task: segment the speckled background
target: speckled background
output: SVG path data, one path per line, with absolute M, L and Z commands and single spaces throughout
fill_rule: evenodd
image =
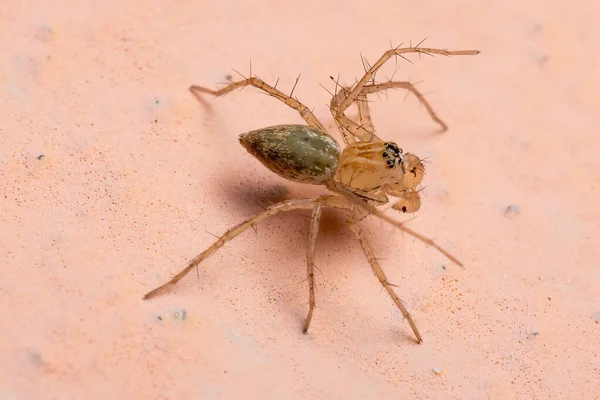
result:
M 4 0 L 0 15 L 0 399 L 51 399 L 383 398 L 495 399 L 500 398 L 600 398 L 600 187 L 600 116 L 598 112 L 600 9 L 595 2 L 361 1 L 329 2 L 56 1 L 45 2 Z M 202 105 L 186 90 L 191 83 L 215 87 L 236 69 L 245 74 L 251 72 L 289 92 L 300 73 L 295 93 L 335 133 L 328 107 L 331 74 L 349 85 L 362 73 L 361 54 L 373 63 L 391 44 L 427 39 L 429 47 L 481 49 L 479 57 L 410 57 L 412 62 L 391 62 L 378 76 L 416 82 L 451 130 L 442 136 L 415 99 L 400 91 L 372 97 L 373 117 L 378 134 L 429 160 L 422 207 L 409 226 L 435 239 L 465 262 L 464 270 L 447 262 L 438 252 L 372 218 L 362 223 L 385 270 L 420 327 L 425 343 L 415 344 L 409 327 L 374 277 L 341 212 L 325 213 L 317 246 L 317 307 L 309 335 L 300 333 L 308 302 L 305 261 L 309 220 L 306 211 L 277 216 L 227 245 L 166 296 L 142 302 L 142 295 L 174 274 L 226 229 L 281 198 L 320 194 L 324 189 L 288 183 L 265 169 L 237 143 L 237 134 L 269 125 L 302 122 L 296 112 L 251 88 Z

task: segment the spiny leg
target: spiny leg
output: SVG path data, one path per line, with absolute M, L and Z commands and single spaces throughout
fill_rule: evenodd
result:
M 367 95 L 390 89 L 399 88 L 406 89 L 415 95 L 419 101 L 425 108 L 432 119 L 434 121 L 442 127 L 442 132 L 448 129 L 447 125 L 439 118 L 429 103 L 422 94 L 416 88 L 412 83 L 399 81 L 391 81 L 383 83 L 369 84 L 364 85 L 362 91 L 357 94 L 355 101 L 359 111 L 360 121 L 360 125 L 348 118 L 344 112 L 340 113 L 338 112 L 340 104 L 352 89 L 348 87 L 344 88 L 332 98 L 330 108 L 339 128 L 343 130 L 361 141 L 367 141 L 382 140 L 376 136 L 371 119 Z M 346 140 L 348 135 L 343 135 L 347 145 L 350 143 Z
M 332 113 L 339 130 L 342 134 L 345 144 L 348 145 L 357 141 L 357 138 L 363 141 L 383 141 L 375 134 L 375 130 L 368 105 L 368 100 L 366 94 L 359 93 L 356 100 L 359 116 L 360 125 L 355 124 L 352 120 L 348 119 L 344 113 L 342 113 L 343 117 L 338 117 L 337 109 L 343 98 L 345 98 L 351 89 L 350 87 L 342 87 L 339 83 L 339 76 L 337 80 L 330 76 L 330 79 L 334 81 L 335 85 L 335 94 L 332 94 L 332 98 L 330 104 L 330 110 Z M 370 66 L 366 60 L 361 56 L 365 70 Z
M 399 297 L 396 294 L 387 279 L 383 271 L 374 255 L 372 250 L 357 223 L 350 219 L 348 223 L 351 229 L 359 241 L 375 275 L 388 293 L 402 314 L 408 321 L 416 337 L 418 343 L 422 343 L 422 338 L 415 323 Z
M 166 291 L 172 287 L 203 261 L 209 257 L 226 243 L 245 231 L 267 218 L 280 212 L 301 209 L 310 209 L 315 207 L 315 204 L 319 204 L 320 198 L 328 198 L 332 196 L 321 196 L 317 198 L 287 200 L 270 206 L 249 219 L 241 223 L 230 229 L 208 248 L 203 252 L 191 260 L 184 269 L 177 274 L 169 281 L 146 294 L 142 299 L 150 299 Z
M 192 85 L 189 89 L 197 98 L 199 93 L 206 93 L 218 97 L 237 89 L 247 86 L 253 86 L 265 92 L 271 96 L 279 100 L 299 112 L 300 116 L 305 120 L 308 125 L 325 133 L 326 133 L 326 130 L 310 109 L 294 98 L 285 94 L 256 77 L 252 77 L 237 82 L 233 82 L 226 86 L 218 90 L 213 90 L 197 85 Z M 298 80 L 297 78 L 296 83 L 297 85 Z
M 477 50 L 463 50 L 453 51 L 441 49 L 425 48 L 420 47 L 418 45 L 414 47 L 400 48 L 399 47 L 388 50 L 381 56 L 379 60 L 372 65 L 358 82 L 352 86 L 352 88 L 344 100 L 339 105 L 337 109 L 337 115 L 343 114 L 348 107 L 356 100 L 358 94 L 362 92 L 364 86 L 371 80 L 378 69 L 393 56 L 398 56 L 403 57 L 402 54 L 411 53 L 417 53 L 429 55 L 435 54 L 447 56 L 454 55 L 475 55 L 481 53 Z
M 312 317 L 315 306 L 314 279 L 314 256 L 321 214 L 321 205 L 318 201 L 314 206 L 312 214 L 312 220 L 310 230 L 307 257 L 307 269 L 309 289 L 309 309 L 302 332 L 307 333 Z
M 365 95 L 394 88 L 400 88 L 405 89 L 413 93 L 418 100 L 425 108 L 433 121 L 437 122 L 442 127 L 442 131 L 446 131 L 448 128 L 446 124 L 439 118 L 429 103 L 425 98 L 416 88 L 411 82 L 390 81 L 383 83 L 364 85 L 361 95 Z
M 334 101 L 337 97 L 343 95 L 337 89 L 345 90 L 342 86 L 340 86 L 337 80 L 336 80 L 330 75 L 330 79 L 334 81 L 335 85 L 335 89 L 333 93 L 326 89 L 332 97 L 331 99 L 329 108 L 332 115 L 344 142 L 347 145 L 351 144 L 356 142 L 356 135 L 353 134 L 351 130 L 351 126 L 348 122 L 336 117 L 336 104 Z
M 332 180 L 326 183 L 327 188 L 343 197 L 346 201 L 350 202 L 349 205 L 355 205 L 363 208 L 371 214 L 389 223 L 404 232 L 414 237 L 427 245 L 436 249 L 453 262 L 460 266 L 464 265 L 455 257 L 446 250 L 429 238 L 407 227 L 402 223 L 385 214 L 372 205 L 368 203 L 358 195 L 349 190 L 341 183 Z M 344 208 L 348 209 L 348 206 Z
M 368 103 L 368 99 L 366 93 L 360 93 L 357 97 L 356 103 L 358 108 L 360 125 L 375 136 L 375 129 L 372 120 Z
M 374 127 L 371 118 L 366 95 L 359 93 L 356 100 L 358 108 L 359 114 L 360 125 L 346 116 L 345 113 L 338 113 L 338 108 L 341 101 L 346 98 L 351 88 L 341 86 L 333 77 L 329 77 L 336 83 L 336 92 L 332 97 L 330 104 L 330 110 L 346 145 L 356 142 L 358 140 L 366 142 L 369 141 L 384 141 L 376 135 Z

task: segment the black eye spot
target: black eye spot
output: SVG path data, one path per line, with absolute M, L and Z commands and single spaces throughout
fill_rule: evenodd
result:
M 401 151 L 401 149 L 394 143 L 386 143 L 385 145 L 387 149 L 391 151 L 395 154 L 399 154 Z
M 395 162 L 392 160 L 388 160 L 387 164 L 389 168 L 393 168 L 395 166 Z
M 401 209 L 402 212 L 405 213 L 407 212 L 407 207 L 405 206 L 404 205 Z
M 388 153 L 384 151 L 382 154 L 383 158 L 387 158 L 388 157 Z

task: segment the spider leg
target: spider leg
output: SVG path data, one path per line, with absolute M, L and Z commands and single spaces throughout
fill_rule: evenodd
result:
M 337 81 L 335 81 L 336 86 L 340 87 L 338 92 L 336 87 L 336 93 L 332 98 L 330 104 L 330 110 L 346 145 L 356 142 L 357 139 L 364 142 L 373 141 L 384 141 L 376 135 L 368 106 L 368 102 L 366 94 L 360 93 L 357 95 L 356 102 L 358 106 L 360 125 L 346 116 L 345 113 L 338 113 L 339 104 L 346 98 L 351 88 L 347 87 L 341 87 Z
M 432 119 L 442 127 L 442 131 L 447 130 L 447 126 L 435 113 L 422 94 L 410 82 L 388 82 L 380 84 L 373 82 L 375 74 L 380 67 L 393 56 L 399 56 L 404 58 L 403 53 L 438 54 L 447 56 L 454 55 L 474 55 L 480 52 L 476 50 L 451 51 L 439 49 L 422 48 L 418 46 L 403 48 L 396 48 L 386 51 L 380 59 L 367 70 L 361 80 L 350 87 L 341 87 L 331 99 L 330 109 L 338 127 L 342 134 L 344 141 L 347 145 L 356 141 L 382 141 L 376 134 L 371 119 L 367 99 L 367 94 L 374 93 L 392 88 L 403 88 L 411 91 L 424 106 Z M 360 119 L 360 125 L 353 121 L 345 115 L 345 111 L 353 102 L 357 102 Z
M 332 191 L 342 196 L 349 203 L 346 208 L 347 210 L 350 205 L 362 207 L 371 214 L 389 223 L 404 232 L 414 237 L 429 246 L 434 248 L 459 266 L 463 266 L 463 264 L 455 257 L 431 239 L 409 228 L 402 223 L 397 221 L 388 215 L 382 212 L 372 205 L 368 203 L 354 193 L 349 190 L 341 183 L 333 181 L 328 181 L 326 187 Z
M 309 198 L 288 200 L 280 202 L 270 206 L 249 219 L 241 223 L 230 229 L 215 242 L 203 252 L 191 260 L 184 269 L 177 274 L 169 281 L 146 294 L 142 299 L 150 299 L 166 291 L 172 287 L 203 261 L 209 257 L 226 243 L 232 240 L 240 234 L 269 217 L 281 212 L 300 209 L 314 209 L 322 198 L 328 198 L 333 196 L 321 196 L 316 198 Z
M 372 120 L 368 103 L 368 98 L 365 92 L 358 94 L 356 102 L 358 108 L 360 125 L 362 127 L 372 134 L 375 138 L 375 129 Z
M 307 269 L 309 289 L 309 309 L 302 332 L 307 333 L 312 317 L 315 306 L 314 276 L 314 256 L 322 208 L 320 202 L 316 202 L 314 206 L 312 214 L 312 219 L 309 237 L 307 260 Z
M 360 95 L 364 95 L 366 99 L 366 95 L 394 88 L 401 88 L 410 91 L 419 101 L 425 108 L 433 121 L 440 125 L 442 129 L 442 132 L 448 129 L 447 125 L 439 118 L 429 103 L 421 93 L 417 90 L 413 84 L 409 82 L 391 81 L 383 83 L 365 85 Z M 359 104 L 359 110 L 360 108 L 360 101 Z
M 361 244 L 363 251 L 369 262 L 376 277 L 388 293 L 400 311 L 409 323 L 416 337 L 417 343 L 422 343 L 422 338 L 417 327 L 402 301 L 396 294 L 387 279 L 385 274 L 374 255 L 374 254 L 363 233 L 358 224 L 349 218 L 348 223 L 351 229 Z
M 428 55 L 432 55 L 435 54 L 447 56 L 454 55 L 475 55 L 481 53 L 477 50 L 464 50 L 452 51 L 443 49 L 423 48 L 418 45 L 414 47 L 400 48 L 399 47 L 390 49 L 383 54 L 378 61 L 373 64 L 365 73 L 359 81 L 351 87 L 351 89 L 343 101 L 339 105 L 336 112 L 337 116 L 342 114 L 357 98 L 362 91 L 364 86 L 371 80 L 378 69 L 388 61 L 391 57 L 396 56 L 404 57 L 401 54 L 412 53 L 416 53 Z
M 296 99 L 283 93 L 274 87 L 269 85 L 257 77 L 251 77 L 237 82 L 233 82 L 226 86 L 218 90 L 213 90 L 197 85 L 193 85 L 188 89 L 201 101 L 198 93 L 206 93 L 218 97 L 237 89 L 248 86 L 252 86 L 261 90 L 284 103 L 298 112 L 308 125 L 325 133 L 327 132 L 325 128 L 312 112 L 311 110 Z
M 340 130 L 343 134 L 344 141 L 349 144 L 357 139 L 361 141 L 383 141 L 375 133 L 374 127 L 371 119 L 367 95 L 390 89 L 401 88 L 410 91 L 426 109 L 432 120 L 441 126 L 442 133 L 448 129 L 447 125 L 438 117 L 433 108 L 425 98 L 416 88 L 412 83 L 400 81 L 391 81 L 383 83 L 371 84 L 364 85 L 362 91 L 357 94 L 355 101 L 358 108 L 360 120 L 360 124 L 358 124 L 346 116 L 344 112 L 338 113 L 339 105 L 350 91 L 351 87 L 342 88 L 331 100 L 330 108 L 333 115 Z

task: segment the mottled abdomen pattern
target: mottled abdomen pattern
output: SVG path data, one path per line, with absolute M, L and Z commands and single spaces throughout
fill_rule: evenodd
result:
M 248 132 L 240 135 L 239 140 L 242 145 L 265 166 L 282 177 L 286 179 L 309 184 L 321 184 L 331 178 L 335 173 L 340 156 L 340 148 L 337 142 L 327 134 L 319 130 L 303 125 L 278 125 Z

